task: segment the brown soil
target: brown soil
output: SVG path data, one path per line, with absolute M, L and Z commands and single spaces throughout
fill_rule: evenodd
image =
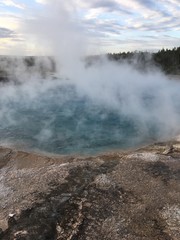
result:
M 99 239 L 116 240 L 180 240 L 180 142 L 177 140 L 166 143 L 158 143 L 130 152 L 122 152 L 112 153 L 91 157 L 46 156 L 8 149 L 0 148 L 0 239 L 5 240 L 32 240 L 52 240 L 95 240 Z

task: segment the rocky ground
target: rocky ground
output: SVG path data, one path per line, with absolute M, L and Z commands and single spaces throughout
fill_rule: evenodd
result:
M 0 147 L 0 239 L 5 240 L 56 240 L 101 240 L 105 239 L 110 240 L 180 240 L 180 142 L 178 139 L 170 142 L 154 144 L 134 151 L 110 153 L 92 157 L 66 156 L 46 156 L 38 154 L 28 153 Z

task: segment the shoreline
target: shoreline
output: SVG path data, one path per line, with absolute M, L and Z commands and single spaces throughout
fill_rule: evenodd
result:
M 0 238 L 3 240 L 16 239 L 36 239 L 40 238 L 45 239 L 103 239 L 108 236 L 114 240 L 122 239 L 135 240 L 180 239 L 179 225 L 180 215 L 180 137 L 177 138 L 167 142 L 156 143 L 133 150 L 127 151 L 111 152 L 94 156 L 47 156 L 37 153 L 30 153 L 23 151 L 18 151 L 13 149 L 0 147 L 0 230 Z

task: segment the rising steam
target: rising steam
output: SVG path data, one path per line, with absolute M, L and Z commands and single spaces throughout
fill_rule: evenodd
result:
M 89 152 L 130 147 L 175 136 L 180 130 L 180 95 L 180 84 L 167 78 L 160 70 L 153 68 L 145 73 L 140 72 L 126 63 L 115 63 L 104 58 L 88 67 L 83 59 L 90 49 L 88 36 L 83 26 L 79 24 L 75 8 L 71 1 L 60 6 L 56 0 L 45 6 L 45 17 L 39 17 L 38 20 L 28 21 L 25 28 L 27 36 L 33 36 L 34 41 L 38 40 L 56 60 L 56 78 L 49 77 L 36 74 L 39 70 L 36 63 L 33 73 L 29 74 L 22 61 L 16 67 L 16 78 L 20 79 L 19 84 L 11 82 L 7 84 L 1 84 L 0 91 L 0 132 L 1 144 L 11 144 L 28 148 L 60 153 Z M 44 65 L 50 66 L 50 61 L 45 58 Z M 12 71 L 11 64 L 8 71 Z

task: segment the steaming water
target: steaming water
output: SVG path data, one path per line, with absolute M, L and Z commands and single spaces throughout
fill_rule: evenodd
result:
M 19 88 L 16 89 L 16 99 L 8 99 L 7 105 L 9 114 L 11 115 L 9 120 L 4 119 L 5 123 L 1 122 L 0 135 L 2 142 L 6 140 L 6 142 L 19 144 L 30 148 L 44 150 L 50 152 L 61 153 L 65 154 L 70 153 L 87 153 L 105 150 L 113 148 L 122 148 L 133 145 L 132 139 L 137 135 L 138 131 L 137 127 L 134 121 L 129 117 L 121 115 L 112 110 L 99 105 L 91 101 L 88 97 L 78 96 L 76 91 L 75 86 L 67 84 L 58 86 L 55 88 L 44 91 L 32 99 L 28 96 L 24 96 Z
M 127 95 L 125 99 L 122 96 L 124 91 L 121 87 L 117 92 L 113 92 L 114 100 L 112 96 L 110 103 L 105 102 L 100 96 L 94 95 L 95 89 L 88 92 L 81 92 L 79 86 L 69 81 L 56 80 L 52 81 L 45 80 L 43 81 L 35 81 L 18 85 L 1 86 L 0 95 L 0 105 L 1 109 L 0 116 L 0 140 L 3 144 L 19 146 L 23 148 L 63 154 L 84 153 L 94 153 L 116 149 L 132 147 L 147 143 L 152 141 L 159 140 L 163 137 L 168 137 L 176 133 L 179 127 L 177 124 L 180 123 L 179 110 L 179 96 L 171 90 L 169 99 L 173 100 L 173 107 L 165 104 L 167 97 L 160 97 L 159 90 L 156 86 L 151 89 L 147 86 L 141 91 L 141 95 L 138 91 L 138 102 L 133 98 Z M 105 99 L 107 99 L 105 88 L 99 88 L 99 95 L 105 95 Z M 157 106 L 158 100 L 161 105 Z M 176 108 L 176 115 L 173 113 Z M 125 104 L 125 100 L 129 100 Z
M 116 64 L 104 59 L 91 66 L 85 67 L 82 61 L 89 51 L 91 56 L 91 42 L 98 46 L 99 53 L 99 39 L 98 43 L 92 30 L 92 36 L 87 26 L 81 23 L 79 12 L 74 1 L 59 1 L 51 0 L 35 13 L 35 15 L 20 26 L 22 34 L 30 45 L 30 49 L 36 46 L 35 51 L 39 49 L 41 55 L 51 55 L 57 58 L 57 73 L 63 74 L 70 80 L 38 80 L 35 72 L 51 71 L 52 62 L 45 58 L 36 58 L 35 66 L 28 69 L 23 60 L 14 60 L 6 63 L 0 62 L 2 69 L 7 71 L 9 76 L 15 75 L 16 79 L 20 80 L 21 84 L 15 85 L 11 83 L 7 85 L 0 85 L 0 144 L 11 145 L 22 148 L 63 154 L 76 153 L 91 153 L 132 147 L 173 136 L 180 132 L 180 84 L 168 81 L 161 73 L 153 69 L 151 73 L 145 74 L 140 73 L 127 64 Z M 32 14 L 32 9 L 30 9 L 30 17 Z

